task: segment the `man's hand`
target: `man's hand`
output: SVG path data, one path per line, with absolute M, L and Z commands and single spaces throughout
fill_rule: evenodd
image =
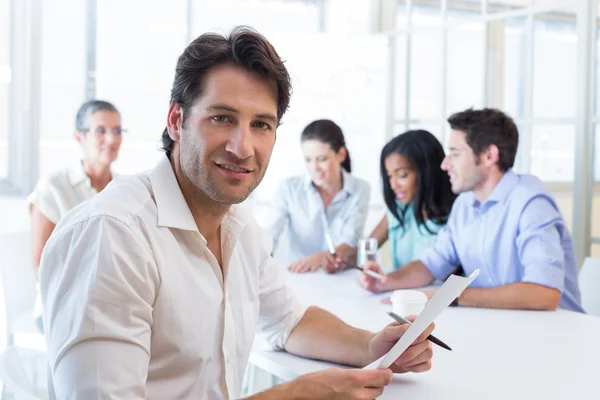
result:
M 350 370 L 328 369 L 323 371 L 308 374 L 282 386 L 288 386 L 288 392 L 282 391 L 282 398 L 297 399 L 321 399 L 325 400 L 360 399 L 370 400 L 378 397 L 383 393 L 384 387 L 390 383 L 392 378 L 392 373 L 389 369 L 371 370 Z
M 433 355 L 431 342 L 426 339 L 433 331 L 435 324 L 432 323 L 400 356 L 390 367 L 394 373 L 417 372 L 423 372 L 428 371 L 431 367 L 431 360 Z M 397 343 L 399 339 L 406 331 L 410 325 L 406 324 L 401 325 L 397 322 L 393 322 L 373 337 L 369 344 L 369 349 L 372 358 L 371 362 L 378 359 L 385 354 Z M 415 320 L 416 316 L 410 316 L 406 318 L 412 322 Z
M 317 253 L 296 262 L 289 267 L 289 271 L 297 273 L 314 272 L 318 270 L 323 264 L 325 259 L 325 256 L 330 254 L 323 252 Z
M 358 276 L 360 285 L 365 289 L 374 293 L 379 293 L 387 290 L 386 286 L 389 283 L 390 277 L 385 274 L 379 265 L 372 261 L 367 263 L 363 268 L 377 273 L 385 277 L 381 280 L 369 276 L 361 272 L 358 272 Z

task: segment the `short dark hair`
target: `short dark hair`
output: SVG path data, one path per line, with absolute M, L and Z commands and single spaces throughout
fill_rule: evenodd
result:
M 111 103 L 106 101 L 100 100 L 89 100 L 81 105 L 77 113 L 75 126 L 77 131 L 84 132 L 89 129 L 89 120 L 90 116 L 96 112 L 101 111 L 109 111 L 114 112 L 120 115 L 120 113 L 116 107 Z
M 351 172 L 351 162 L 350 155 L 345 142 L 345 138 L 341 128 L 337 124 L 330 120 L 326 119 L 316 120 L 307 125 L 304 129 L 301 136 L 301 142 L 309 140 L 316 140 L 328 144 L 336 154 L 342 147 L 346 148 L 347 157 L 346 158 L 341 165 L 347 172 Z
M 182 118 L 184 124 L 190 108 L 194 102 L 203 92 L 204 80 L 207 74 L 215 67 L 223 65 L 231 65 L 262 76 L 275 85 L 278 97 L 277 102 L 277 116 L 279 124 L 289 105 L 291 94 L 291 83 L 289 75 L 283 61 L 266 38 L 251 28 L 241 26 L 233 29 L 227 37 L 216 33 L 205 33 L 190 43 L 180 56 L 177 63 L 175 75 L 171 91 L 171 104 L 178 104 L 183 110 Z M 162 146 L 169 158 L 175 142 L 169 136 L 167 128 L 162 133 Z
M 491 145 L 496 145 L 499 151 L 499 157 L 498 166 L 501 171 L 504 172 L 513 167 L 518 146 L 518 130 L 512 118 L 498 109 L 486 108 L 479 110 L 475 110 L 471 108 L 464 111 L 453 114 L 447 119 L 452 129 L 463 131 L 466 135 L 466 142 L 472 149 L 475 155 L 478 156 L 485 151 Z
M 386 158 L 392 154 L 396 153 L 402 156 L 415 169 L 417 177 L 417 188 L 415 197 L 412 201 L 414 215 L 418 225 L 423 225 L 428 232 L 433 234 L 425 222 L 425 216 L 437 225 L 442 225 L 446 223 L 456 196 L 452 191 L 448 177 L 440 167 L 445 155 L 442 145 L 434 135 L 425 130 L 411 130 L 397 136 L 385 145 L 381 153 L 380 164 L 384 200 L 389 210 L 398 221 L 400 227 L 404 228 L 404 216 L 406 209 L 398 211 L 395 195 L 391 187 L 385 164 Z

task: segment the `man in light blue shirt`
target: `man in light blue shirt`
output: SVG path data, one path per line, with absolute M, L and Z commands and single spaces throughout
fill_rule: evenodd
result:
M 480 274 L 470 287 L 454 302 L 458 305 L 477 307 L 515 309 L 554 310 L 558 307 L 583 313 L 577 281 L 577 268 L 571 239 L 563 218 L 551 195 L 538 178 L 530 175 L 517 175 L 512 171 L 518 143 L 518 132 L 513 120 L 502 112 L 492 109 L 474 110 L 470 109 L 451 116 L 448 120 L 452 129 L 448 154 L 441 166 L 449 175 L 453 192 L 460 195 L 454 203 L 447 225 L 440 230 L 436 243 L 420 259 L 388 275 L 380 282 L 362 274 L 361 283 L 366 289 L 376 292 L 426 286 L 437 280 L 444 280 L 461 264 L 467 275 L 479 268 Z M 372 263 L 367 268 L 381 272 L 380 267 Z M 428 296 L 432 296 L 435 291 L 429 291 Z

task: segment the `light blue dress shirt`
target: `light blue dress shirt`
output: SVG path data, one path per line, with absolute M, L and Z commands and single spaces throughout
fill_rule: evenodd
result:
M 274 198 L 270 228 L 269 229 L 274 241 L 274 251 L 279 246 L 284 246 L 285 259 L 288 265 L 313 254 L 328 250 L 325 234 L 329 228 L 334 246 L 338 246 L 345 243 L 353 247 L 357 246 L 358 239 L 362 236 L 367 215 L 370 195 L 370 188 L 367 182 L 342 170 L 343 187 L 325 210 L 322 199 L 313 184 L 308 174 L 289 178 L 283 182 Z M 282 235 L 287 228 L 286 243 L 281 240 Z
M 421 225 L 418 224 L 415 217 L 412 204 L 406 208 L 404 215 L 404 225 L 402 229 L 399 223 L 395 216 L 387 209 L 388 237 L 392 254 L 393 267 L 396 271 L 406 264 L 419 259 L 424 252 L 435 244 L 438 232 L 442 226 L 437 224 L 430 220 L 426 221 Z M 399 214 L 404 206 L 398 201 L 396 201 Z
M 560 308 L 583 312 L 577 280 L 577 269 L 572 242 L 561 213 L 551 195 L 539 179 L 530 175 L 518 175 L 509 170 L 504 175 L 488 199 L 481 205 L 475 198 L 473 192 L 462 193 L 454 203 L 447 225 L 440 230 L 436 244 L 420 258 L 423 263 L 437 280 L 444 280 L 460 263 L 467 275 L 479 268 L 480 274 L 471 286 L 477 288 L 490 288 L 521 282 L 538 284 L 561 291 Z

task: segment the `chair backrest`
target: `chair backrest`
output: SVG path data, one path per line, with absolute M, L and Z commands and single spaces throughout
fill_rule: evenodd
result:
M 31 238 L 30 232 L 18 232 L 16 233 L 10 233 L 0 234 L 0 276 L 3 283 L 7 326 L 10 327 L 19 316 L 27 312 L 32 311 L 36 295 L 35 280 L 32 263 Z
M 8 346 L 0 355 L 0 379 L 8 390 L 14 395 L 15 400 L 41 400 L 33 394 L 32 386 L 20 360 L 19 354 L 18 354 L 14 346 Z
M 586 258 L 579 273 L 578 280 L 580 288 L 582 301 L 582 305 L 586 313 L 593 315 L 600 316 L 600 259 L 594 258 Z

